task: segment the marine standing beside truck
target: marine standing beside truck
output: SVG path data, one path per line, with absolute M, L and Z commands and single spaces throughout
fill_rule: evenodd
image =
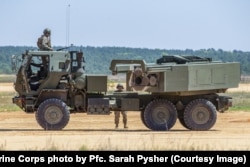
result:
M 123 120 L 124 128 L 128 128 L 127 123 L 127 111 L 114 111 L 115 117 L 115 121 L 114 119 L 115 123 L 115 128 L 118 128 L 119 127 L 119 123 L 120 113 L 122 114 Z M 114 92 L 122 92 L 124 88 L 122 84 L 117 84 L 116 89 L 118 89 Z

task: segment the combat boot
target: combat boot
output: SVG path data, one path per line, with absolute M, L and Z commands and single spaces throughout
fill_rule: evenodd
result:
M 127 118 L 123 119 L 124 128 L 128 128 L 127 123 L 127 119 L 125 119 Z
M 124 128 L 128 128 L 129 127 L 125 124 L 124 123 Z

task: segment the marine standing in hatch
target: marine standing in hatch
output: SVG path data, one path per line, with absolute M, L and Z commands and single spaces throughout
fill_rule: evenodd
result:
M 51 30 L 47 28 L 45 30 L 44 28 L 43 34 L 39 39 L 38 37 L 37 45 L 40 50 L 45 51 L 53 51 L 53 48 L 51 46 Z

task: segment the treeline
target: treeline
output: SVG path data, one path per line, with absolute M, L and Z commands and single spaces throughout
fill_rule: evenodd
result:
M 112 59 L 144 59 L 148 63 L 152 63 L 154 62 L 163 55 L 188 55 L 212 58 L 214 61 L 233 62 L 241 62 L 241 75 L 250 75 L 250 52 L 245 52 L 238 50 L 229 51 L 225 51 L 221 49 L 216 50 L 212 48 L 208 49 L 192 50 L 193 49 L 180 50 L 176 50 L 172 49 L 168 50 L 162 49 L 133 48 L 121 47 L 92 47 L 88 46 L 84 47 L 75 46 L 75 49 L 82 50 L 84 53 L 86 64 L 85 62 L 86 73 L 91 74 L 110 74 L 109 67 L 110 63 Z M 12 74 L 14 73 L 11 68 L 11 55 L 21 55 L 27 50 L 37 50 L 37 47 L 17 46 L 4 46 L 0 48 L 0 74 Z M 57 46 L 59 47 L 54 47 L 54 49 L 58 49 L 63 47 Z

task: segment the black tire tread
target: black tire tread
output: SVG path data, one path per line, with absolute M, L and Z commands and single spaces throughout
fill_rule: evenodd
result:
M 70 117 L 70 113 L 68 109 L 66 104 L 61 100 L 55 98 L 51 98 L 46 100 L 40 104 L 35 114 L 36 119 L 39 125 L 45 130 L 61 130 L 68 124 Z M 46 108 L 53 105 L 55 105 L 60 108 L 63 114 L 61 121 L 56 124 L 51 124 L 47 122 L 44 116 Z
M 215 123 L 217 118 L 217 112 L 216 108 L 213 103 L 208 100 L 204 99 L 196 99 L 192 101 L 187 105 L 187 106 L 184 111 L 184 121 L 189 130 L 203 131 L 211 129 Z M 192 110 L 197 104 L 201 105 L 200 104 L 207 108 L 210 113 L 210 117 L 208 122 L 205 124 L 196 124 L 194 120 L 192 120 Z
M 152 101 L 146 106 L 146 107 L 144 111 L 144 121 L 147 127 L 152 130 L 158 131 L 165 130 L 169 130 L 173 127 L 176 122 L 177 118 L 177 111 L 175 106 L 169 101 L 165 99 L 157 99 Z M 152 112 L 155 107 L 163 104 L 164 104 L 167 109 L 171 112 L 169 120 L 168 119 L 167 124 L 160 124 L 156 122 L 152 119 Z

